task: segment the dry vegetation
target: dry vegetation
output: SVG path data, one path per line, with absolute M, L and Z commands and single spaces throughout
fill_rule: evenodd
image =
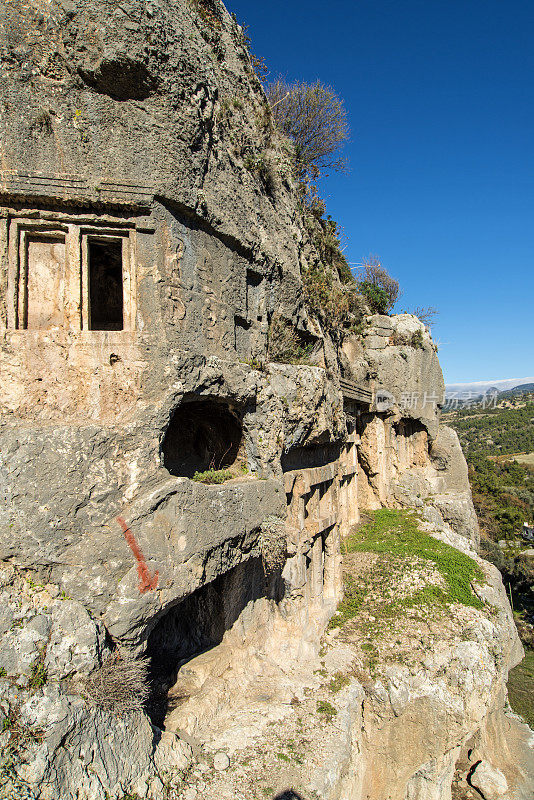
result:
M 149 696 L 150 691 L 148 675 L 150 659 L 142 658 L 135 660 L 122 659 L 118 654 L 107 659 L 99 669 L 94 671 L 84 682 L 84 695 L 102 709 L 119 714 L 143 708 Z
M 346 111 L 342 101 L 333 90 L 318 80 L 313 84 L 298 82 L 291 84 L 279 80 L 267 85 L 266 92 L 276 125 L 293 143 L 296 171 L 301 178 L 308 177 L 315 180 L 324 170 L 332 169 L 343 170 L 346 162 L 339 155 L 339 150 L 347 140 L 349 131 Z

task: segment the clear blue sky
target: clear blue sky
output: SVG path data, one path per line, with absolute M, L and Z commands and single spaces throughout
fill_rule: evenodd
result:
M 226 5 L 248 29 L 254 53 L 265 58 L 273 77 L 325 82 L 343 96 L 351 124 L 351 141 L 345 149 L 351 170 L 345 175 L 333 174 L 320 186 L 330 214 L 345 228 L 348 262 L 359 263 L 366 254 L 375 253 L 405 289 L 398 309 L 432 305 L 440 311 L 433 333 L 440 346 L 440 358 L 447 383 L 534 375 L 534 0 L 273 0 L 259 3 L 248 0 L 227 0 Z

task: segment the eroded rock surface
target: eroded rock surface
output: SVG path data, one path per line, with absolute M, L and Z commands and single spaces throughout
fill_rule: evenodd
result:
M 430 531 L 469 554 L 479 538 L 463 457 L 455 433 L 439 424 L 444 385 L 435 347 L 424 325 L 412 315 L 370 315 L 363 299 L 355 301 L 350 326 L 333 325 L 307 304 L 302 277 L 325 268 L 320 221 L 303 214 L 287 148 L 274 125 L 241 28 L 218 0 L 95 2 L 85 0 L 29 0 L 0 8 L 0 426 L 0 592 L 0 706 L 3 717 L 2 797 L 120 800 L 131 793 L 140 797 L 267 797 L 294 784 L 299 795 L 327 800 L 449 800 L 455 764 L 476 747 L 480 760 L 501 771 L 518 800 L 529 796 L 527 772 L 509 773 L 514 754 L 503 733 L 507 670 L 520 657 L 507 603 L 496 574 L 490 574 L 486 612 L 454 609 L 449 616 L 408 620 L 398 641 L 383 639 L 375 675 L 365 675 L 361 632 L 350 641 L 323 631 L 343 594 L 342 542 L 367 509 L 416 508 Z M 143 674 L 143 657 L 150 665 L 148 700 L 145 680 L 129 698 L 104 702 L 94 692 L 109 665 Z M 414 573 L 408 564 L 397 592 L 440 584 L 432 570 Z M 514 720 L 514 751 L 523 763 L 531 746 Z M 376 577 L 385 564 L 373 559 L 360 566 Z M 286 344 L 276 351 L 276 330 Z

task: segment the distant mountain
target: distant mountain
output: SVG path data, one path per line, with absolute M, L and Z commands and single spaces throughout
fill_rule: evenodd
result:
M 520 383 L 512 388 L 501 390 L 496 385 L 490 385 L 482 392 L 471 389 L 464 389 L 451 391 L 450 387 L 446 387 L 446 394 L 444 410 L 452 410 L 482 404 L 489 407 L 509 398 L 522 395 L 527 392 L 534 392 L 534 382 Z M 477 384 L 471 384 L 470 386 L 478 386 Z
M 526 384 L 521 384 L 511 389 L 509 389 L 499 392 L 499 397 L 511 396 L 528 392 L 534 392 L 534 383 L 524 383 Z
M 489 393 L 501 392 L 511 390 L 521 386 L 528 386 L 534 384 L 534 376 L 512 379 L 501 379 L 489 381 L 480 381 L 464 383 L 456 383 L 446 384 L 445 391 L 446 397 L 453 397 L 473 400 L 476 396 L 480 397 Z M 519 391 L 529 391 L 523 388 Z

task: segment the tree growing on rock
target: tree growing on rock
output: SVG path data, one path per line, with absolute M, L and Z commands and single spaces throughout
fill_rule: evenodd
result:
M 357 284 L 358 289 L 367 301 L 372 313 L 385 314 L 391 312 L 401 293 L 398 281 L 392 277 L 382 265 L 379 259 L 371 255 L 365 259 L 360 267 L 360 275 Z
M 291 84 L 278 80 L 267 85 L 266 92 L 275 122 L 278 128 L 293 141 L 296 170 L 300 177 L 316 179 L 322 171 L 330 169 L 341 170 L 345 169 L 345 161 L 338 153 L 348 138 L 349 132 L 347 114 L 342 100 L 333 90 L 318 80 L 313 84 L 298 82 Z

